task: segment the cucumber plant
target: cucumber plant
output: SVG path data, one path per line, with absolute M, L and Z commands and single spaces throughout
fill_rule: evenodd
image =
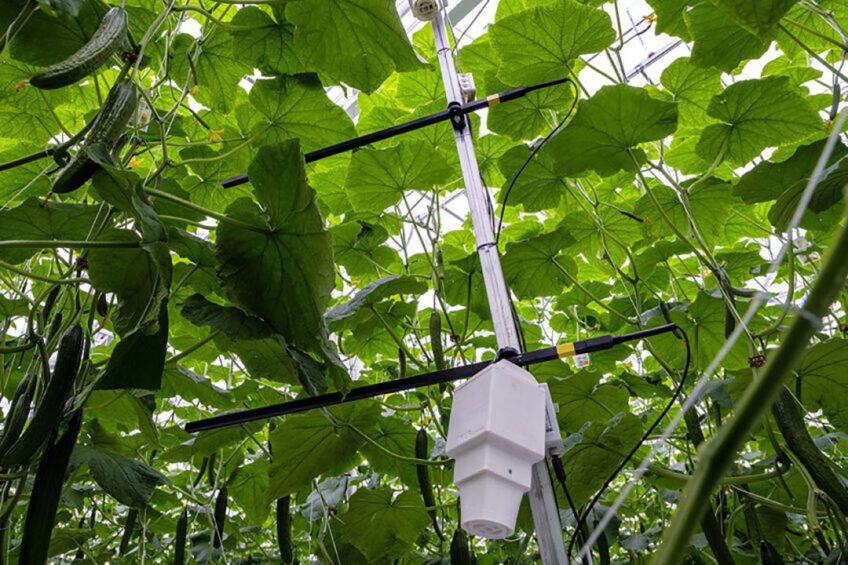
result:
M 304 158 L 316 150 L 445 109 L 445 95 L 430 27 L 416 24 L 386 0 L 273 0 L 251 3 L 10 0 L 0 15 L 0 493 L 0 562 L 453 563 L 533 563 L 541 561 L 530 510 L 521 509 L 513 536 L 492 542 L 464 534 L 451 462 L 444 454 L 454 386 L 427 388 L 192 436 L 183 424 L 215 414 L 377 383 L 493 358 L 497 350 L 475 239 L 461 193 L 463 177 L 449 125 L 440 124 L 319 161 Z M 842 0 L 502 0 L 471 2 L 471 12 L 453 23 L 456 66 L 474 77 L 478 99 L 514 88 L 567 77 L 569 82 L 471 116 L 471 127 L 514 314 L 526 350 L 675 322 L 689 335 L 689 352 L 670 334 L 592 355 L 589 365 L 553 363 L 531 369 L 551 391 L 566 449 L 553 481 L 571 560 L 605 563 L 840 563 L 848 546 L 848 416 L 848 303 L 844 267 L 848 149 L 845 110 L 848 9 Z M 244 172 L 251 183 L 224 189 L 220 182 Z M 639 441 L 659 417 L 658 431 Z

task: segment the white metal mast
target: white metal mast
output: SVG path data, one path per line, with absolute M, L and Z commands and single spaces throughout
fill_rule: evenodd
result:
M 466 117 L 461 117 L 467 124 L 461 129 L 453 128 L 468 201 L 495 333 L 499 349 L 511 348 L 517 352 L 521 349 L 510 303 L 509 292 L 505 282 L 492 225 L 490 195 L 483 186 L 474 147 L 470 123 Z M 532 484 L 529 496 L 541 558 L 544 564 L 567 564 L 567 559 L 557 507 L 546 460 L 544 459 L 532 467 Z M 447 34 L 446 13 L 443 8 L 432 21 L 436 47 L 448 103 L 463 103 L 462 94 Z M 555 414 L 548 414 L 549 419 L 555 419 Z

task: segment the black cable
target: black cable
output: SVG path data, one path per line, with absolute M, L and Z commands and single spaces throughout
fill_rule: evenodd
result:
M 594 507 L 606 490 L 638 450 L 644 444 L 668 413 L 683 390 L 691 363 L 691 349 L 687 334 L 681 327 L 675 325 L 675 329 L 681 333 L 686 352 L 685 363 L 681 378 L 669 402 L 658 417 L 645 432 L 639 441 L 612 473 L 584 510 L 578 521 L 573 534 L 570 538 L 567 550 L 567 560 L 571 563 L 571 555 L 577 534 L 585 525 L 586 520 Z
M 573 499 L 567 486 L 567 481 L 561 457 L 551 457 L 552 463 L 554 469 L 554 473 L 564 492 L 571 511 L 576 524 L 579 517 L 579 513 Z
M 549 141 L 555 135 L 560 131 L 570 117 L 576 106 L 579 96 L 579 91 L 575 82 L 570 79 L 566 79 L 567 83 L 571 84 L 574 91 L 574 97 L 571 105 L 566 114 L 553 130 L 544 137 L 537 145 L 513 177 L 506 191 L 501 205 L 502 207 L 499 218 L 495 240 L 498 245 L 500 236 L 503 226 L 503 221 L 509 196 L 515 184 L 520 176 L 532 160 Z

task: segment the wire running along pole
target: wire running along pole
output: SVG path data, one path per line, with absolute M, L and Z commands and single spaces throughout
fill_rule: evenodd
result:
M 765 301 L 762 295 L 758 294 L 747 309 L 745 314 L 703 374 L 681 408 L 656 440 L 617 498 L 595 526 L 576 556 L 575 561 L 590 555 L 592 545 L 596 542 L 625 500 L 638 480 L 644 475 L 657 455 L 658 447 L 668 441 L 682 420 L 685 413 L 699 403 L 709 380 L 736 342 L 743 334 L 756 313 Z M 788 237 L 771 264 L 766 276 L 766 288 L 772 285 L 778 269 L 790 246 L 794 245 L 793 233 L 798 227 L 817 187 L 825 175 L 827 165 L 848 116 L 848 109 L 842 111 L 836 121 L 820 157 L 799 201 L 787 230 Z

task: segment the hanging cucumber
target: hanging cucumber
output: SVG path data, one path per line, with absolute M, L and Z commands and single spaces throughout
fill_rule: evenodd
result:
M 45 301 L 44 306 L 42 310 L 42 319 L 46 321 L 50 318 L 50 315 L 61 290 L 61 285 L 56 284 L 53 288 L 48 295 Z
M 21 381 L 16 389 L 9 411 L 6 417 L 3 432 L 2 439 L 0 439 L 0 458 L 8 450 L 16 439 L 20 436 L 29 415 L 31 401 L 34 393 L 36 380 L 32 374 L 27 374 Z
M 184 565 L 185 561 L 188 519 L 187 508 L 182 511 L 179 520 L 178 518 L 175 538 L 174 561 L 174 565 Z
M 282 563 L 285 565 L 291 565 L 294 561 L 291 533 L 290 498 L 291 497 L 287 496 L 276 500 L 276 528 L 277 540 Z
M 130 544 L 134 532 L 138 514 L 138 510 L 135 508 L 129 508 L 127 515 L 124 530 L 119 547 L 119 556 L 124 556 L 129 549 Z
M 69 460 L 82 424 L 82 411 L 78 410 L 70 418 L 67 430 L 55 444 L 52 440 L 58 430 L 58 426 L 54 426 L 54 432 L 38 466 L 23 528 L 18 565 L 43 565 L 47 562 L 51 536 L 64 482 Z
M 416 467 L 418 482 L 424 504 L 432 521 L 434 529 L 439 538 L 444 539 L 437 520 L 437 514 L 435 508 L 436 502 L 432 486 L 428 466 L 419 464 Z M 421 427 L 417 432 L 415 448 L 415 455 L 416 459 L 429 460 L 429 454 L 428 435 L 425 428 Z
M 41 89 L 56 89 L 76 83 L 103 65 L 121 46 L 127 35 L 128 21 L 127 12 L 120 7 L 113 7 L 106 13 L 97 29 L 85 45 L 67 59 L 38 71 L 29 81 L 31 85 Z
M 213 547 L 217 549 L 221 547 L 226 524 L 228 500 L 228 488 L 225 486 L 220 489 L 216 498 L 214 512 L 214 518 L 215 530 L 213 540 Z
M 208 483 L 210 487 L 215 487 L 216 474 L 217 456 L 219 452 L 215 451 L 208 456 L 207 467 L 207 475 Z
M 398 355 L 399 373 L 398 378 L 402 379 L 406 378 L 407 367 L 406 354 L 402 348 L 398 348 Z
M 764 539 L 760 539 L 760 547 L 761 561 L 762 565 L 784 565 L 784 561 L 779 552 L 771 543 Z
M 42 445 L 55 425 L 61 418 L 64 407 L 75 380 L 79 367 L 84 344 L 84 333 L 80 324 L 74 324 L 66 330 L 60 341 L 54 370 L 29 425 L 0 459 L 0 466 L 7 468 L 18 467 L 27 463 L 32 456 Z
M 92 125 L 88 135 L 77 152 L 53 179 L 52 191 L 56 193 L 67 193 L 77 189 L 87 182 L 98 169 L 99 165 L 90 157 L 87 149 L 95 144 L 103 144 L 107 150 L 112 151 L 131 117 L 135 114 L 139 96 L 138 89 L 132 81 L 127 78 L 118 82 L 113 86 Z
M 197 486 L 203 478 L 205 476 L 207 467 L 209 461 L 209 457 L 203 457 L 202 461 L 197 474 L 192 483 L 193 488 Z
M 442 343 L 441 328 L 441 318 L 439 314 L 436 310 L 433 310 L 430 317 L 429 327 L 431 344 L 434 360 L 437 370 L 444 370 L 446 367 Z
M 97 506 L 92 506 L 88 520 L 90 530 L 94 530 L 96 524 L 97 510 Z M 76 562 L 83 562 L 85 559 L 85 552 L 83 548 L 81 544 L 76 551 L 73 563 Z M 79 527 L 80 529 L 84 528 L 86 520 L 84 515 L 79 522 Z
M 97 314 L 103 318 L 106 318 L 108 315 L 108 301 L 105 294 L 101 292 L 98 295 L 96 302 L 96 310 Z
M 450 559 L 451 565 L 472 565 L 477 562 L 468 541 L 467 536 L 464 530 L 457 528 L 452 539 L 450 547 Z

